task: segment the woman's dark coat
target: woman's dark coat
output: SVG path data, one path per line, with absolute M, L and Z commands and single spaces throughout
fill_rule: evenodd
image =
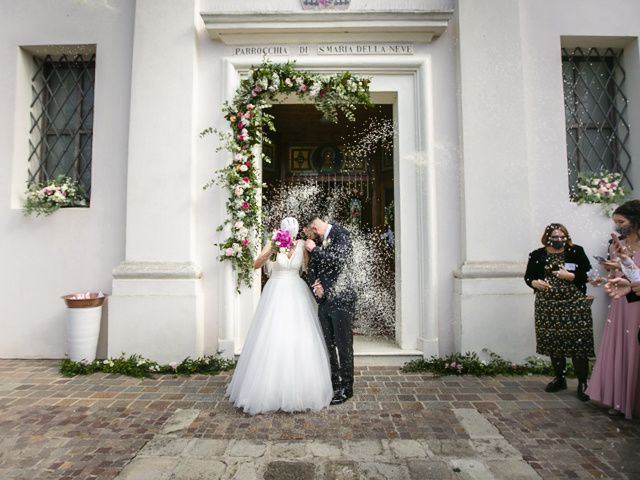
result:
M 587 273 L 592 267 L 582 247 L 574 244 L 573 246 L 566 246 L 564 252 L 564 260 L 568 270 L 575 275 L 573 282 L 581 292 L 586 293 L 586 285 L 588 281 Z M 544 246 L 530 253 L 526 271 L 524 277 L 526 284 L 533 289 L 532 280 L 545 280 L 545 267 L 548 253 Z M 576 269 L 571 269 L 574 265 Z

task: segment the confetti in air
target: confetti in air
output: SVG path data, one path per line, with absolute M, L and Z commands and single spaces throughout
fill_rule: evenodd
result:
M 270 198 L 263 203 L 263 219 L 265 231 L 270 231 L 277 227 L 281 219 L 287 216 L 294 216 L 304 223 L 310 216 L 316 213 L 326 214 L 329 222 L 342 224 L 350 231 L 353 251 L 351 258 L 344 268 L 335 290 L 339 291 L 348 280 L 357 294 L 356 312 L 354 326 L 354 332 L 365 335 L 377 335 L 393 337 L 395 329 L 395 290 L 394 255 L 393 245 L 380 229 L 369 229 L 361 227 L 358 222 L 351 221 L 350 210 L 352 195 L 350 188 L 332 187 L 328 193 L 319 185 L 310 180 L 304 183 L 285 184 L 278 188 Z
M 393 155 L 396 130 L 390 110 L 381 110 L 356 125 L 346 125 L 344 135 L 339 142 L 344 161 L 339 171 L 327 174 L 295 175 L 287 182 L 278 183 L 264 191 L 263 206 L 263 230 L 268 232 L 278 227 L 281 219 L 287 216 L 294 216 L 303 224 L 311 215 L 320 214 L 331 223 L 339 223 L 350 231 L 352 246 L 352 256 L 344 267 L 335 289 L 338 291 L 349 283 L 357 295 L 356 311 L 353 329 L 356 334 L 391 337 L 395 336 L 395 265 L 393 203 L 385 205 L 384 226 L 372 228 L 361 217 L 361 213 L 371 208 L 371 202 L 375 202 L 373 187 L 380 172 L 373 167 L 372 159 L 377 159 L 381 153 L 393 166 Z M 383 175 L 393 176 L 393 168 L 388 168 Z
M 345 167 L 348 169 L 363 162 L 367 162 L 377 149 L 382 149 L 385 155 L 393 154 L 393 147 L 397 129 L 392 119 L 388 118 L 370 117 L 367 122 L 356 131 L 347 136 L 346 140 L 345 153 L 346 160 Z

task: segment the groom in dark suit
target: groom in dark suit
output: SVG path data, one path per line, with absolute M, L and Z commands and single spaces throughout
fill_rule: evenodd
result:
M 340 404 L 353 396 L 353 342 L 352 327 L 355 305 L 355 293 L 352 288 L 347 268 L 352 256 L 352 245 L 349 233 L 342 225 L 328 223 L 315 214 L 306 225 L 317 235 L 319 244 L 310 238 L 305 241 L 305 247 L 309 253 L 309 259 L 307 279 L 319 304 L 319 318 L 330 357 L 332 381 L 335 394 L 330 404 Z

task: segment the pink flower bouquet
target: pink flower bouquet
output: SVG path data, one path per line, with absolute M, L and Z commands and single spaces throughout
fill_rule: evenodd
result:
M 294 243 L 294 241 L 290 234 L 287 230 L 275 230 L 269 240 L 271 242 L 272 248 L 278 252 L 283 253 L 291 252 L 290 251 Z M 270 260 L 275 261 L 277 253 L 271 254 Z

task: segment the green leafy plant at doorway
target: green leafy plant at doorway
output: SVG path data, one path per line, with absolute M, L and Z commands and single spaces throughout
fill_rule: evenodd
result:
M 269 163 L 271 159 L 259 152 L 262 142 L 269 143 L 268 138 L 262 134 L 264 129 L 275 131 L 273 116 L 267 112 L 279 95 L 296 95 L 304 100 L 313 102 L 325 119 L 336 122 L 340 113 L 351 121 L 355 121 L 354 111 L 357 105 L 371 105 L 369 87 L 370 79 L 353 75 L 348 71 L 332 75 L 322 75 L 299 70 L 290 62 L 282 64 L 266 62 L 250 69 L 247 77 L 242 79 L 232 101 L 224 103 L 223 113 L 230 126 L 230 130 L 222 132 L 209 128 L 201 132 L 201 137 L 217 132 L 223 145 L 219 148 L 232 153 L 228 164 L 215 172 L 214 178 L 203 187 L 208 188 L 216 184 L 227 190 L 226 218 L 217 230 L 225 232 L 225 238 L 218 245 L 220 249 L 219 261 L 231 263 L 236 274 L 236 287 L 239 293 L 242 286 L 251 286 L 253 275 L 253 254 L 258 250 L 261 231 L 259 193 L 263 186 L 257 169 L 260 161 Z
M 421 359 L 408 362 L 402 367 L 402 371 L 406 373 L 430 372 L 438 375 L 465 375 L 484 376 L 507 375 L 541 375 L 554 376 L 554 371 L 550 362 L 538 356 L 532 356 L 527 358 L 524 363 L 515 363 L 504 359 L 497 354 L 485 349 L 484 353 L 488 354 L 488 360 L 482 360 L 476 352 L 458 353 L 453 353 L 444 357 L 433 356 L 428 359 Z M 567 376 L 571 377 L 576 376 L 570 361 L 567 366 Z

